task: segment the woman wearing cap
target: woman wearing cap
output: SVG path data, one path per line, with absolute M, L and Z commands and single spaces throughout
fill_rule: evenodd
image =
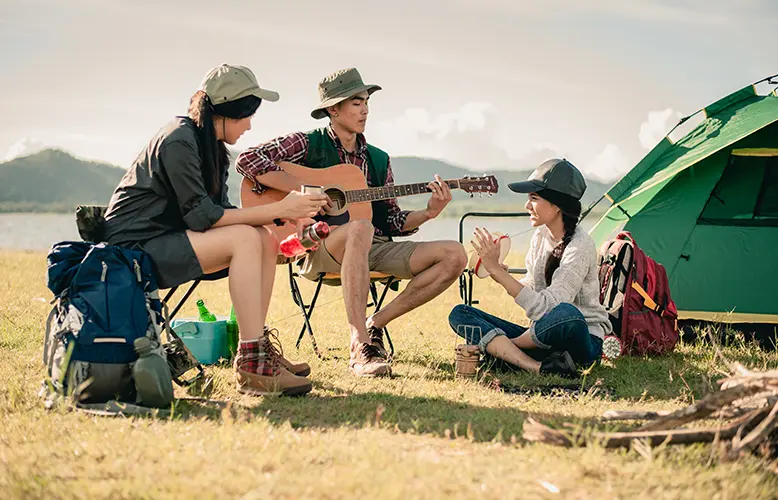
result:
M 188 116 L 177 117 L 156 134 L 130 167 L 113 194 L 105 218 L 105 240 L 111 244 L 140 248 L 148 254 L 154 264 L 160 288 L 172 287 L 228 268 L 230 293 L 240 328 L 241 342 L 235 364 L 239 391 L 252 394 L 298 394 L 310 391 L 312 385 L 305 377 L 310 370 L 306 364 L 293 364 L 282 358 L 271 343 L 265 328 L 265 319 L 271 296 L 277 255 L 277 243 L 265 226 L 277 218 L 294 220 L 313 216 L 326 202 L 326 196 L 292 192 L 282 201 L 261 207 L 239 209 L 229 204 L 226 183 L 229 166 L 229 157 L 225 144 L 234 144 L 251 126 L 251 119 L 263 100 L 277 101 L 278 93 L 260 88 L 252 71 L 242 66 L 221 65 L 207 74 L 200 88 L 191 98 Z
M 465 305 L 456 305 L 449 317 L 450 326 L 470 344 L 477 344 L 481 351 L 530 372 L 575 376 L 577 367 L 588 365 L 601 358 L 603 337 L 613 331 L 605 310 L 600 303 L 596 248 L 590 236 L 577 226 L 581 211 L 580 200 L 586 188 L 583 175 L 566 159 L 552 159 L 541 164 L 531 175 L 528 181 L 509 184 L 509 188 L 515 192 L 529 194 L 525 207 L 529 213 L 532 226 L 537 228 L 532 238 L 526 258 L 527 276 L 520 280 L 515 280 L 499 262 L 499 245 L 487 230 L 476 228 L 473 245 L 492 279 L 499 283 L 523 310 L 531 321 L 528 329 Z

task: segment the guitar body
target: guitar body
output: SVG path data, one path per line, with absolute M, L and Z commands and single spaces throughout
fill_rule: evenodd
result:
M 360 202 L 345 204 L 345 191 L 358 190 L 368 188 L 366 178 L 359 167 L 349 164 L 343 164 L 321 169 L 310 168 L 287 162 L 282 162 L 278 165 L 286 172 L 300 180 L 303 184 L 321 186 L 333 202 L 333 208 L 327 215 L 314 217 L 318 220 L 323 220 L 332 227 L 345 224 L 351 220 L 372 219 L 372 206 L 370 202 Z M 245 177 L 241 185 L 240 200 L 243 208 L 265 205 L 282 200 L 288 193 L 270 188 L 259 194 L 253 191 L 254 183 Z M 295 225 L 286 222 L 283 226 L 269 226 L 279 241 L 296 232 Z
M 427 194 L 431 191 L 427 182 L 375 187 L 368 187 L 365 176 L 359 167 L 349 164 L 342 164 L 320 169 L 310 168 L 287 162 L 280 162 L 279 165 L 283 170 L 301 181 L 303 185 L 321 186 L 332 202 L 332 208 L 326 215 L 314 217 L 333 227 L 345 224 L 352 220 L 372 220 L 372 201 L 386 200 L 404 196 Z M 254 182 L 244 178 L 242 182 L 240 195 L 242 208 L 247 208 L 269 204 L 282 200 L 288 193 L 269 188 L 261 194 L 254 192 Z M 479 177 L 466 176 L 460 179 L 444 180 L 450 189 L 460 189 L 468 193 L 489 194 L 496 193 L 498 189 L 496 177 L 483 175 Z M 280 241 L 297 231 L 293 224 L 286 223 L 282 226 L 269 226 Z

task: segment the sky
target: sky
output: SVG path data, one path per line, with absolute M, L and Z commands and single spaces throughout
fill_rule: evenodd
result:
M 324 125 L 308 116 L 317 103 L 317 83 L 322 77 L 340 68 L 357 67 L 366 82 L 384 87 L 372 96 L 366 135 L 369 141 L 394 156 L 409 155 L 439 158 L 481 173 L 499 169 L 528 170 L 550 157 L 565 156 L 589 177 L 609 183 L 627 172 L 682 117 L 727 94 L 778 72 L 774 35 L 778 20 L 778 0 L 500 0 L 286 1 L 0 0 L 0 161 L 47 147 L 61 147 L 80 157 L 128 166 L 157 130 L 175 115 L 185 114 L 189 100 L 210 68 L 222 63 L 248 65 L 256 74 L 261 86 L 280 92 L 280 102 L 263 104 L 237 146 L 240 150 L 287 133 Z

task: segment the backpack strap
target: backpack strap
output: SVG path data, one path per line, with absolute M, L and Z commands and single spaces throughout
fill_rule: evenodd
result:
M 612 302 L 605 304 L 605 296 L 607 292 L 608 288 L 612 283 L 611 280 L 613 272 L 613 268 L 612 265 L 606 264 L 601 268 L 600 281 L 602 284 L 600 289 L 599 298 L 600 303 L 604 305 L 609 309 L 612 304 Z
M 654 301 L 646 291 L 640 284 L 633 280 L 631 287 L 644 299 L 644 305 L 651 310 L 659 314 L 660 316 L 664 314 L 665 308 Z
M 54 317 L 59 311 L 59 306 L 58 301 L 52 308 L 46 320 L 46 327 L 44 340 L 43 361 L 45 365 L 49 365 L 49 346 L 51 334 L 51 323 Z M 51 371 L 49 368 L 49 376 L 51 375 Z
M 626 281 L 628 278 L 631 266 L 625 266 L 624 263 L 630 245 L 626 243 L 621 243 L 614 241 L 608 248 L 608 254 L 604 261 L 607 265 L 607 269 L 601 292 L 601 303 L 605 304 L 607 301 L 607 307 L 611 308 L 619 292 L 619 287 L 626 288 Z M 620 245 L 615 254 L 611 252 L 613 245 Z

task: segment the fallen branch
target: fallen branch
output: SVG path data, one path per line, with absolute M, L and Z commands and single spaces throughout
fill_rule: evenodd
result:
M 661 430 L 651 431 L 641 430 L 630 432 L 594 432 L 589 436 L 580 433 L 575 437 L 528 418 L 524 425 L 523 432 L 523 438 L 530 441 L 569 447 L 575 445 L 584 445 L 590 441 L 602 443 L 605 448 L 629 447 L 634 439 L 647 440 L 653 447 L 662 444 L 683 444 L 703 442 L 712 442 L 716 439 L 729 440 L 735 437 L 740 430 L 747 432 L 757 426 L 769 413 L 769 409 L 763 408 L 755 410 L 744 416 L 728 424 L 714 428 Z
M 603 415 L 601 420 L 606 421 L 641 420 L 652 420 L 669 415 L 672 412 L 666 411 L 637 411 L 627 410 L 623 411 L 613 410 L 608 410 Z
M 757 383 L 750 383 L 735 386 L 725 390 L 714 392 L 709 394 L 699 401 L 691 405 L 659 418 L 642 426 L 639 430 L 650 431 L 672 429 L 678 427 L 694 420 L 701 419 L 709 416 L 723 407 L 738 400 L 765 391 L 764 385 Z
M 764 441 L 778 425 L 778 404 L 775 404 L 770 412 L 745 438 L 733 440 L 733 452 L 739 452 L 747 450 L 751 451 Z
M 747 399 L 750 405 L 740 405 L 738 400 L 731 406 L 725 406 L 718 411 L 711 414 L 709 418 L 728 420 L 739 417 L 761 407 L 766 405 L 771 407 L 778 403 L 778 396 L 773 396 L 766 398 L 757 399 L 758 395 L 754 397 L 755 401 Z M 610 410 L 609 410 L 605 412 L 601 418 L 602 422 L 637 420 L 653 420 L 671 415 L 671 411 Z M 752 404 L 757 402 L 760 404 Z

